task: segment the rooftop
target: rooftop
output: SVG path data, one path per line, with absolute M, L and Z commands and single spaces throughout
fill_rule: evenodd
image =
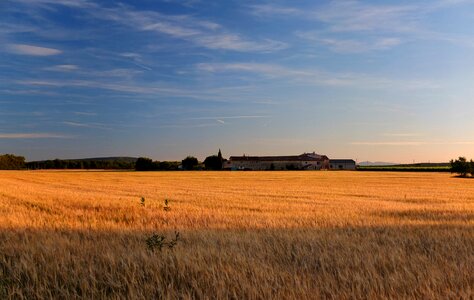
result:
M 247 155 L 239 156 L 231 156 L 229 159 L 232 161 L 319 161 L 328 160 L 328 157 L 324 155 L 319 155 L 315 153 L 304 153 L 304 154 L 293 156 L 245 156 Z

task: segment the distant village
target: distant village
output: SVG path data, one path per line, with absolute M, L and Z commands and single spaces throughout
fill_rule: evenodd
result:
M 356 162 L 352 159 L 330 159 L 325 155 L 313 153 L 304 153 L 300 155 L 290 156 L 249 156 L 245 155 L 241 156 L 232 156 L 227 160 L 223 162 L 222 168 L 225 170 L 356 170 Z
M 146 171 L 199 170 L 298 170 L 356 170 L 356 162 L 352 159 L 330 159 L 325 155 L 321 155 L 314 152 L 291 156 L 250 156 L 246 155 L 238 156 L 231 156 L 227 159 L 223 158 L 220 149 L 218 154 L 206 157 L 204 161 L 200 162 L 196 157 L 189 156 L 181 161 L 155 161 L 146 157 L 105 157 L 78 159 L 60 159 L 26 162 L 24 157 L 11 154 L 0 155 L 0 169 L 28 169 L 32 170 L 39 169 L 114 169 Z

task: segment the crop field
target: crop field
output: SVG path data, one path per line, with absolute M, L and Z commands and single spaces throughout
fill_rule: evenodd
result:
M 472 299 L 474 295 L 474 179 L 455 178 L 446 173 L 335 172 L 321 171 L 255 172 L 138 172 L 48 171 L 0 171 L 0 299 L 86 298 L 141 299 L 207 298 L 232 299 L 379 298 Z M 180 234 L 175 246 L 166 244 L 159 250 L 160 238 L 153 244 L 150 237 L 165 237 L 164 243 L 173 241 L 176 230 Z

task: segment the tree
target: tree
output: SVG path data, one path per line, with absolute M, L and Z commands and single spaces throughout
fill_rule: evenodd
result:
M 205 168 L 208 170 L 221 170 L 222 168 L 222 157 L 219 157 L 219 155 L 211 155 L 213 156 L 208 156 L 204 161 Z M 220 151 L 219 152 L 220 154 Z
M 0 169 L 8 169 L 12 170 L 17 169 L 24 169 L 26 166 L 25 162 L 25 158 L 21 156 L 17 156 L 12 154 L 6 154 L 4 155 L 0 155 Z
M 466 177 L 467 174 L 471 172 L 471 169 L 472 163 L 468 162 L 466 158 L 464 157 L 460 157 L 456 160 L 452 160 L 450 161 L 451 167 L 451 173 L 456 173 L 458 174 L 462 177 Z
M 470 162 L 471 176 L 473 176 L 474 178 L 474 162 L 472 159 Z
M 153 163 L 152 159 L 144 157 L 139 157 L 136 162 L 135 169 L 137 171 L 148 171 L 153 170 Z
M 198 159 L 192 156 L 189 156 L 182 160 L 182 168 L 185 170 L 193 170 L 198 164 Z

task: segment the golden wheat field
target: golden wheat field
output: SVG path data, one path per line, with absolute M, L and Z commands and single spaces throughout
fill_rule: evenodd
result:
M 0 179 L 0 298 L 29 299 L 61 298 L 164 299 L 184 298 L 253 299 L 383 298 L 470 299 L 474 298 L 474 180 L 454 178 L 449 174 L 435 173 L 409 173 L 300 171 L 288 172 L 108 172 L 68 171 L 1 171 Z M 169 241 L 177 230 L 181 233 L 175 248 L 151 251 L 145 241 L 154 233 L 165 235 Z M 163 209 L 167 198 L 169 210 Z

